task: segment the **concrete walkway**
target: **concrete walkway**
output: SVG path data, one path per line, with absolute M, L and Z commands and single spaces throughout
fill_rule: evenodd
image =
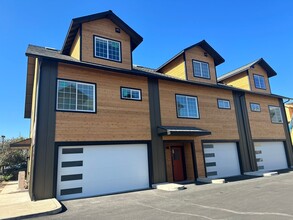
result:
M 60 212 L 63 209 L 59 202 L 55 199 L 49 199 L 37 201 L 31 201 L 27 190 L 17 190 L 18 184 L 17 182 L 9 182 L 4 184 L 5 186 L 0 194 L 0 219 L 11 219 L 16 218 L 31 217 L 41 215 L 55 214 Z

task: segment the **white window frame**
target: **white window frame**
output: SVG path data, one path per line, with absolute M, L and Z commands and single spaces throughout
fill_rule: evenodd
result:
M 261 112 L 261 108 L 260 104 L 256 103 L 250 103 L 250 108 L 252 112 Z M 258 106 L 258 109 L 257 109 L 252 106 Z
M 130 100 L 140 101 L 142 100 L 141 89 L 130 88 L 128 87 L 121 87 L 120 91 L 121 93 L 121 99 Z M 130 92 L 130 98 L 128 97 L 123 96 L 123 90 L 129 90 Z M 134 91 L 139 93 L 139 97 L 137 98 L 133 97 L 133 93 Z
M 224 99 L 217 99 L 218 107 L 220 109 L 231 109 L 230 100 Z M 225 105 L 225 102 L 227 104 L 228 102 L 228 106 Z
M 57 93 L 56 106 L 56 110 L 60 111 L 77 112 L 82 112 L 95 113 L 96 111 L 96 86 L 95 84 L 79 82 L 75 81 L 59 79 L 57 81 Z M 75 109 L 63 109 L 58 107 L 59 92 L 59 82 L 63 82 L 61 81 L 65 82 L 74 83 L 76 84 L 76 90 L 78 90 L 78 85 L 83 85 L 92 86 L 93 88 L 93 110 L 81 110 L 77 108 L 78 106 L 77 101 L 78 103 L 78 92 L 76 92 L 76 94 L 75 101 L 76 101 L 75 105 Z
M 175 97 L 176 106 L 177 116 L 178 118 L 182 118 L 199 119 L 200 117 L 199 108 L 198 104 L 198 100 L 196 96 L 192 96 L 184 95 L 176 94 Z M 186 99 L 187 116 L 180 116 L 180 111 L 178 110 L 177 99 L 178 97 L 182 97 Z M 191 98 L 195 100 L 196 106 L 196 116 L 190 116 L 189 113 L 189 108 L 187 100 L 187 98 Z
M 109 60 L 117 62 L 121 62 L 121 42 L 114 40 L 104 38 L 96 36 L 94 36 L 94 55 L 95 57 Z M 96 50 L 96 39 L 98 39 L 103 40 L 107 42 L 107 56 L 106 58 L 101 56 L 98 56 Z M 109 42 L 114 42 L 119 44 L 119 60 L 117 60 L 109 58 Z
M 269 106 L 269 113 L 271 120 L 272 123 L 281 124 L 283 123 L 283 119 L 281 111 L 281 108 L 278 106 L 273 106 L 269 105 L 268 108 Z M 277 113 L 278 114 L 277 119 L 278 119 L 279 117 L 280 121 L 273 120 L 273 116 L 272 118 L 271 113 L 273 110 L 276 114 L 276 110 L 278 110 Z
M 260 89 L 266 90 L 266 86 L 265 77 L 261 75 L 255 74 L 253 76 L 254 80 L 255 88 Z M 261 81 L 263 80 L 263 87 Z
M 198 61 L 196 60 L 191 61 L 193 62 L 193 75 L 194 77 L 198 77 L 206 79 L 210 79 L 211 78 L 210 73 L 209 63 L 205 62 Z M 207 77 L 203 75 L 202 66 L 203 62 L 205 64 L 207 64 L 208 68 L 208 77 Z M 200 64 L 200 77 L 198 74 L 197 76 L 194 70 L 194 63 L 196 63 Z

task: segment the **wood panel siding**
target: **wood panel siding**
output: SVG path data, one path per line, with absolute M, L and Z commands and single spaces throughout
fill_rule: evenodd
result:
M 76 35 L 75 39 L 72 45 L 70 52 L 70 56 L 79 60 L 80 60 L 80 31 L 79 29 Z
M 181 55 L 164 67 L 162 68 L 160 72 L 164 73 L 164 74 L 168 75 L 181 79 L 186 80 L 185 65 L 185 63 L 183 55 Z
M 212 132 L 212 135 L 205 136 L 210 139 L 221 139 L 219 140 L 228 139 L 237 139 L 239 138 L 235 112 L 233 99 L 232 92 L 228 90 L 223 90 L 215 88 L 210 88 L 202 86 L 190 85 L 168 81 L 159 80 L 159 84 L 160 92 L 160 96 L 161 118 L 163 126 L 193 126 L 201 128 Z M 197 96 L 198 100 L 200 119 L 183 119 L 177 117 L 176 109 L 175 94 L 181 94 L 193 96 Z M 223 109 L 219 109 L 217 103 L 218 98 L 222 99 L 226 99 L 230 101 L 231 109 L 229 110 Z M 225 125 L 225 129 L 223 129 L 223 125 Z
M 247 71 L 241 73 L 227 79 L 223 80 L 223 83 L 226 85 L 232 86 L 238 88 L 240 88 L 246 90 L 250 90 L 250 84 L 249 77 Z
M 119 33 L 115 32 L 115 28 L 119 28 L 110 19 L 101 19 L 85 23 L 83 23 L 82 28 L 82 61 L 100 64 L 103 65 L 126 69 L 132 69 L 132 63 L 131 48 L 130 39 L 129 35 L 125 33 L 121 28 Z M 105 59 L 102 59 L 94 57 L 94 35 L 114 40 L 121 42 L 121 62 L 110 61 Z
M 269 110 L 269 105 L 275 106 L 279 106 L 279 102 L 277 98 L 253 94 L 247 94 L 245 95 L 248 114 L 250 125 L 252 137 L 252 139 L 286 139 L 284 131 L 283 124 L 279 124 L 273 123 L 271 121 Z M 261 110 L 261 112 L 252 112 L 250 108 L 250 103 L 256 103 L 260 104 Z M 282 119 L 285 120 L 287 119 Z
M 199 177 L 205 177 L 204 159 L 202 149 L 201 140 L 239 140 L 238 130 L 232 92 L 227 90 L 222 90 L 214 88 L 209 88 L 201 86 L 189 85 L 174 82 L 159 80 L 160 96 L 160 102 L 162 126 L 193 126 L 210 131 L 211 131 L 212 135 L 202 136 L 203 137 L 183 136 L 163 136 L 164 140 L 186 140 L 194 141 L 194 146 L 196 161 L 197 172 Z M 177 117 L 176 109 L 175 94 L 181 94 L 193 96 L 197 96 L 198 100 L 200 119 L 185 119 Z M 218 98 L 230 100 L 231 110 L 218 109 L 217 103 Z
M 205 55 L 207 52 L 200 47 L 198 46 L 197 46 L 190 49 L 185 52 L 185 58 L 187 75 L 187 79 L 193 81 L 202 82 L 206 83 L 217 84 L 216 73 L 215 69 L 214 60 L 208 53 L 206 57 Z M 194 77 L 193 70 L 193 64 L 192 60 L 195 60 L 205 62 L 209 64 L 210 76 L 211 78 L 209 79 Z
M 57 112 L 56 117 L 56 141 L 84 141 L 135 140 L 151 140 L 150 127 L 148 89 L 147 78 L 143 77 L 124 75 L 116 73 L 86 68 L 79 68 L 72 66 L 63 64 L 59 64 L 58 69 L 58 78 L 95 83 L 96 83 L 97 113 L 83 113 Z M 142 90 L 142 101 L 121 100 L 120 95 L 120 86 L 138 88 Z
M 191 147 L 191 144 L 189 143 L 185 143 L 184 146 L 184 154 L 185 160 L 186 176 L 186 180 L 193 180 L 195 179 L 194 175 L 193 158 Z
M 253 66 L 255 67 L 248 70 L 249 74 L 249 78 L 251 87 L 251 91 L 257 92 L 268 93 L 268 94 L 272 92 L 271 91 L 268 77 L 266 71 L 259 65 L 257 64 Z M 255 87 L 254 78 L 254 74 L 264 76 L 266 87 L 266 89 L 258 89 Z

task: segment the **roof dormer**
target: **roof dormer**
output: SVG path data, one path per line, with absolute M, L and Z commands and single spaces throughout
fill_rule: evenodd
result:
M 215 84 L 217 84 L 216 71 L 215 67 L 220 64 L 224 62 L 224 59 L 204 40 L 203 40 L 183 50 L 168 61 L 157 69 L 157 71 L 162 73 L 176 77 L 184 80 Z
M 218 82 L 227 85 L 255 92 L 270 93 L 271 93 L 270 85 L 269 80 L 270 77 L 277 75 L 277 74 L 268 64 L 263 58 L 260 58 L 248 64 L 234 70 L 225 74 L 218 78 Z
M 104 12 L 78 18 L 74 18 L 71 23 L 61 52 L 62 54 L 72 56 L 72 57 L 81 61 L 93 63 L 125 69 L 132 69 L 132 51 L 142 42 L 143 38 L 118 17 L 111 11 Z

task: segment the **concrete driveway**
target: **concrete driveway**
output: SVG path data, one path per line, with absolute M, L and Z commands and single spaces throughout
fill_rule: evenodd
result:
M 187 189 L 182 191 L 170 192 L 155 190 L 150 190 L 116 195 L 66 201 L 62 202 L 67 210 L 59 214 L 42 217 L 38 219 L 123 219 L 140 220 L 147 219 L 151 220 L 158 219 L 164 219 L 164 220 L 177 219 L 263 219 L 267 220 L 272 219 L 293 219 L 293 172 L 271 177 L 265 177 L 226 183 L 227 184 L 215 185 L 210 184 L 206 185 L 186 185 Z

